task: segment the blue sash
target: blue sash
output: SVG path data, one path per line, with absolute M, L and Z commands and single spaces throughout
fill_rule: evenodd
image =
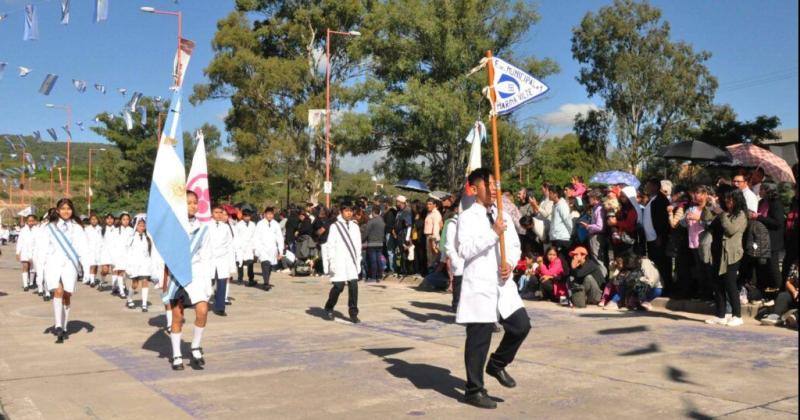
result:
M 79 262 L 79 257 L 72 244 L 69 240 L 64 233 L 54 227 L 53 223 L 49 223 L 48 227 L 53 237 L 59 245 L 65 255 L 71 262 L 79 274 L 81 270 Z
M 207 225 L 203 225 L 192 232 L 190 240 L 190 252 L 193 257 L 198 252 L 203 241 L 205 235 L 208 229 Z

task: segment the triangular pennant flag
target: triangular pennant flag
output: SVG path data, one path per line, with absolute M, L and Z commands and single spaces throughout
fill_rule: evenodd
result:
M 7 142 L 12 150 L 16 151 L 16 145 L 6 136 L 4 136 L 5 141 Z
M 83 122 L 81 121 L 77 121 L 76 124 L 80 129 L 81 131 L 85 131 L 84 130 Z
M 543 94 L 549 89 L 545 84 L 522 70 L 494 56 L 491 61 L 494 68 L 494 78 L 493 82 L 496 94 L 496 100 L 494 107 L 498 115 L 506 114 L 511 112 L 515 109 Z
M 20 135 L 16 135 L 17 139 L 22 146 L 25 147 L 27 142 L 25 141 L 24 137 Z
M 132 115 L 130 111 L 126 109 L 123 114 L 126 126 L 126 128 L 128 131 L 132 130 L 133 126 L 133 122 Z
M 94 84 L 95 89 L 103 94 L 105 94 L 106 93 L 106 89 L 104 85 L 100 84 Z
M 141 115 L 141 124 L 142 126 L 146 126 L 147 124 L 147 110 L 146 106 L 140 106 L 139 109 L 139 111 Z
M 125 88 L 118 88 L 118 92 L 124 96 L 126 95 L 127 89 Z
M 65 25 L 69 23 L 70 15 L 70 0 L 62 0 L 61 3 L 61 24 Z
M 97 23 L 104 21 L 108 19 L 108 0 L 96 0 L 95 8 L 94 12 L 94 21 Z
M 33 70 L 26 67 L 20 66 L 18 67 L 19 71 L 19 76 L 21 77 L 25 77 Z
M 36 130 L 33 133 L 34 136 L 37 141 L 41 141 L 42 139 L 40 131 Z
M 61 128 L 67 133 L 68 139 L 71 139 L 72 137 L 71 132 L 69 128 L 70 127 L 66 125 Z
M 176 51 L 176 55 L 174 59 L 173 69 L 173 87 L 179 87 L 182 85 L 185 75 L 195 44 L 193 41 L 182 38 L 180 40 L 180 50 Z M 180 64 L 178 59 L 180 56 Z
M 4 13 L 0 14 L 0 21 L 1 21 L 5 20 L 8 16 L 8 14 L 7 13 Z
M 57 80 L 58 76 L 54 74 L 48 74 L 43 82 L 40 87 L 39 92 L 45 95 L 49 95 Z
M 36 40 L 39 38 L 38 25 L 38 19 L 35 5 L 29 4 L 25 6 L 25 20 L 24 33 L 23 40 Z
M 58 141 L 57 134 L 54 128 L 49 128 L 46 130 L 47 132 L 53 140 L 54 141 Z
M 73 79 L 72 80 L 73 86 L 75 87 L 78 92 L 83 93 L 86 91 L 87 87 L 87 82 L 81 80 Z
M 3 78 L 4 72 L 7 65 L 7 63 L 5 62 L 0 62 L 0 80 L 4 79 Z
M 142 93 L 138 92 L 134 92 L 132 95 L 128 105 L 130 112 L 136 112 L 136 109 L 138 102 L 142 96 Z

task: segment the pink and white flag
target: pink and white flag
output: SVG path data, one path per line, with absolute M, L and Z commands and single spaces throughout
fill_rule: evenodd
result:
M 195 192 L 198 198 L 198 209 L 195 217 L 202 222 L 207 222 L 211 220 L 211 204 L 208 180 L 208 175 L 206 153 L 204 142 L 204 136 L 202 131 L 198 130 L 196 134 L 197 143 L 191 166 L 186 184 L 188 190 Z

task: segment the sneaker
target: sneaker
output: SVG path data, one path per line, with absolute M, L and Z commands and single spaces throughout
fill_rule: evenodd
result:
M 559 304 L 563 306 L 567 306 L 569 303 L 569 302 L 566 296 L 561 296 L 559 299 Z
M 741 317 L 733 317 L 729 319 L 725 325 L 729 327 L 733 327 L 742 326 L 744 323 Z
M 714 318 L 706 319 L 705 322 L 706 324 L 715 325 L 725 325 L 729 322 L 727 318 L 718 318 Z
M 775 303 L 774 300 L 771 300 L 763 302 L 763 306 L 768 307 L 774 306 Z
M 640 305 L 640 306 L 643 310 L 648 311 L 652 310 L 652 304 L 649 302 L 642 302 Z
M 771 314 L 761 319 L 760 321 L 762 325 L 773 325 L 771 326 L 777 325 L 780 320 L 780 317 L 776 314 Z
M 619 308 L 618 304 L 617 303 L 613 301 L 609 301 L 605 306 L 604 309 L 613 310 L 618 310 Z

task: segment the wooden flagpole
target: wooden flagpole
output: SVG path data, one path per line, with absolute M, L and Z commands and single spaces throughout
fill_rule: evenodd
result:
M 495 106 L 496 100 L 496 93 L 494 83 L 494 72 L 491 49 L 486 54 L 488 70 L 488 79 L 489 93 L 492 109 L 490 113 L 492 137 L 493 155 L 494 176 L 496 184 L 497 206 L 498 211 L 497 220 L 502 221 L 503 215 L 502 196 L 499 153 L 499 141 L 497 131 L 497 118 Z M 507 266 L 504 234 L 502 231 L 499 235 L 500 251 L 500 268 L 502 269 Z M 505 283 L 505 278 L 500 280 Z

